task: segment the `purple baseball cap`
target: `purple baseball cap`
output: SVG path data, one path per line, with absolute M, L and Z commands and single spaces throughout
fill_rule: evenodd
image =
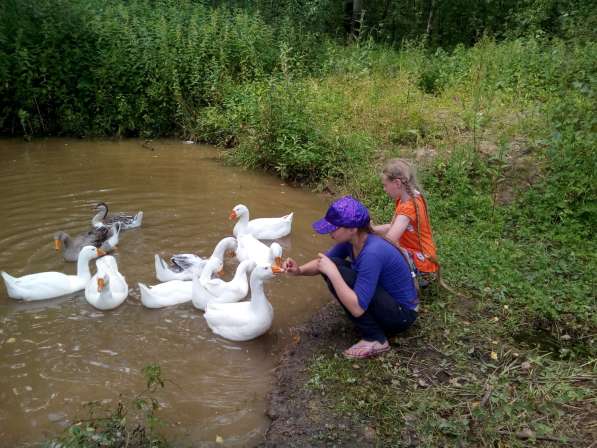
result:
M 370 221 L 369 213 L 367 207 L 349 195 L 341 198 L 333 202 L 329 207 L 326 213 L 325 217 L 313 223 L 312 227 L 317 233 L 326 234 L 333 232 L 340 227 L 353 228 L 359 228 L 368 225 Z

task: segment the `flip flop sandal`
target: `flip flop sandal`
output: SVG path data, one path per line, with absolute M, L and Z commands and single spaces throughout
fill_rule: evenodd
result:
M 351 359 L 364 359 L 374 357 L 386 352 L 390 350 L 390 346 L 387 341 L 384 345 L 377 347 L 370 345 L 364 345 L 366 344 L 359 345 L 358 343 L 352 346 L 348 349 L 343 352 L 345 357 Z

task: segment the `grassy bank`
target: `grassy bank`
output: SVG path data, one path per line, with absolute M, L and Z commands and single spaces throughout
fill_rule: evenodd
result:
M 597 165 L 595 97 L 597 46 L 585 25 L 582 38 L 575 39 L 569 23 L 566 41 L 542 32 L 498 42 L 488 37 L 445 51 L 410 42 L 391 49 L 362 36 L 348 47 L 283 18 L 268 21 L 256 11 L 210 7 L 194 1 L 126 2 L 9 0 L 0 6 L 0 132 L 13 135 L 144 136 L 176 135 L 221 146 L 229 163 L 271 171 L 285 179 L 336 194 L 351 193 L 366 202 L 378 222 L 390 220 L 392 205 L 381 189 L 378 174 L 384 160 L 397 156 L 416 159 L 427 194 L 435 235 L 447 282 L 465 293 L 467 301 L 432 291 L 423 299 L 424 314 L 408 339 L 395 341 L 398 351 L 358 368 L 329 352 L 312 360 L 310 387 L 331 397 L 331 409 L 375 425 L 382 444 L 396 444 L 409 438 L 425 445 L 457 444 L 484 445 L 579 439 L 581 446 L 595 430 L 595 422 L 584 419 L 594 411 L 596 314 L 595 307 Z
M 210 126 L 228 131 L 213 142 L 239 141 L 229 153 L 230 160 L 245 166 L 262 168 L 339 194 L 349 192 L 367 202 L 380 222 L 390 220 L 392 207 L 379 185 L 378 174 L 383 160 L 396 155 L 417 159 L 428 195 L 435 233 L 447 281 L 470 297 L 466 301 L 432 291 L 423 300 L 424 310 L 418 326 L 405 337 L 394 340 L 397 350 L 379 360 L 355 364 L 327 351 L 313 358 L 309 366 L 311 378 L 306 387 L 316 391 L 331 411 L 371 428 L 380 445 L 395 446 L 524 446 L 530 444 L 588 446 L 595 436 L 595 422 L 587 416 L 595 413 L 595 255 L 595 128 L 594 63 L 596 46 L 530 39 L 497 43 L 486 39 L 470 49 L 460 48 L 449 54 L 408 47 L 396 52 L 365 43 L 348 49 L 333 48 L 323 75 L 294 79 L 291 75 L 235 91 L 220 105 L 197 116 L 198 127 L 187 127 L 196 138 L 210 134 Z M 334 443 L 342 429 L 327 425 L 314 443 Z M 234 119 L 242 115 L 242 126 Z
M 289 75 L 231 88 L 220 105 L 198 110 L 186 128 L 192 137 L 216 143 L 239 142 L 228 154 L 232 162 L 277 172 L 282 177 L 339 192 L 355 193 L 371 207 L 378 221 L 389 221 L 393 207 L 382 191 L 377 175 L 384 159 L 395 156 L 416 157 L 427 190 L 438 245 L 449 281 L 482 303 L 488 315 L 507 305 L 513 314 L 503 326 L 511 334 L 521 328 L 546 330 L 556 337 L 564 333 L 581 337 L 591 335 L 595 327 L 594 233 L 597 216 L 595 206 L 595 154 L 593 72 L 594 45 L 576 46 L 561 42 L 515 41 L 498 44 L 488 39 L 471 49 L 460 48 L 450 55 L 440 52 L 430 55 L 420 48 L 404 48 L 400 53 L 366 44 L 346 49 L 330 47 L 324 75 L 297 79 Z

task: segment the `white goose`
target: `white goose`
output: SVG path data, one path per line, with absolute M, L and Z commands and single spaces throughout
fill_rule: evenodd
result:
M 160 308 L 184 303 L 192 300 L 193 296 L 193 282 L 180 280 L 173 280 L 150 287 L 142 283 L 138 283 L 141 294 L 141 301 L 143 305 L 149 308 Z M 201 275 L 205 275 L 206 280 L 210 279 L 213 273 L 222 269 L 223 263 L 219 258 L 211 257 L 201 271 Z M 199 267 L 194 267 L 195 278 L 199 275 Z
M 100 310 L 108 310 L 116 308 L 122 304 L 128 295 L 128 285 L 125 279 L 119 271 L 115 258 L 109 254 L 96 260 L 97 272 L 86 285 L 85 290 L 85 297 L 88 303 Z
M 160 257 L 156 253 L 155 258 L 155 264 L 156 278 L 161 282 L 165 282 L 173 280 L 192 280 L 192 266 L 199 268 L 199 274 L 208 260 L 193 254 L 178 254 L 171 257 L 172 266 L 170 266 Z M 234 252 L 237 247 L 236 239 L 232 237 L 225 237 L 215 247 L 212 256 L 223 260 L 227 251 Z
M 234 302 L 243 299 L 248 293 L 249 286 L 248 283 L 247 273 L 250 273 L 256 264 L 253 260 L 245 260 L 238 265 L 234 277 L 231 281 L 226 282 L 218 278 L 214 278 L 206 281 L 202 285 L 210 294 L 214 296 L 216 301 L 221 302 Z
M 237 259 L 241 262 L 247 260 L 252 260 L 258 263 L 262 263 L 275 264 L 281 267 L 283 249 L 277 242 L 273 242 L 269 247 L 257 239 L 251 234 L 239 236 L 237 239 L 237 248 L 236 253 Z
M 236 238 L 242 235 L 250 234 L 259 239 L 271 240 L 281 238 L 289 234 L 290 235 L 293 217 L 293 212 L 280 218 L 261 218 L 249 220 L 249 210 L 244 204 L 238 204 L 233 209 L 229 217 L 231 219 L 239 219 L 234 227 L 233 234 Z
M 212 301 L 207 305 L 204 317 L 213 332 L 227 339 L 237 341 L 245 341 L 253 339 L 265 333 L 271 326 L 273 319 L 273 308 L 265 296 L 263 288 L 263 282 L 272 277 L 274 273 L 283 272 L 279 267 L 266 264 L 257 264 L 252 273 L 250 280 L 251 297 L 249 302 L 227 303 L 217 303 Z
M 197 308 L 204 311 L 207 304 L 217 298 L 205 289 L 203 285 L 211 279 L 213 271 L 222 268 L 223 262 L 216 257 L 211 256 L 200 275 L 194 273 L 192 281 L 192 303 Z
M 84 289 L 91 278 L 89 267 L 89 261 L 105 254 L 102 250 L 92 246 L 86 246 L 82 248 L 77 261 L 77 275 L 68 275 L 57 272 L 45 272 L 32 274 L 17 278 L 11 276 L 2 270 L 1 274 L 5 282 L 9 297 L 16 299 L 28 301 L 41 300 L 49 299 L 73 293 Z

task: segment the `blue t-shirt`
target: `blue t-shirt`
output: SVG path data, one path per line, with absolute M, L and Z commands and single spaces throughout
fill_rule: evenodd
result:
M 396 247 L 384 239 L 374 234 L 369 234 L 361 251 L 354 260 L 353 255 L 353 248 L 351 243 L 339 243 L 326 252 L 327 257 L 350 258 L 352 269 L 356 271 L 357 275 L 353 289 L 357 296 L 359 304 L 363 310 L 367 310 L 378 285 L 386 291 L 403 307 L 412 310 L 418 305 L 418 298 L 409 267 L 407 263 Z

